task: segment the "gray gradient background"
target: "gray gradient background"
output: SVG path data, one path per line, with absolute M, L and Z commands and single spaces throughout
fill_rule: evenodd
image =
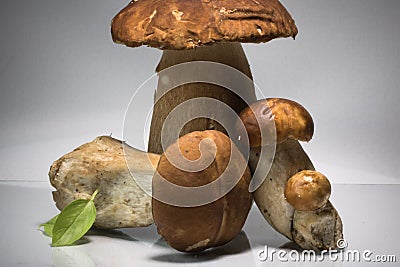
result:
M 122 138 L 122 125 L 124 112 L 134 91 L 152 74 L 161 55 L 159 50 L 144 47 L 133 49 L 112 43 L 110 32 L 110 20 L 128 1 L 83 0 L 79 1 L 43 0 L 23 1 L 3 1 L 0 12 L 1 37 L 0 52 L 0 180 L 47 180 L 46 175 L 51 162 L 80 144 L 89 141 L 98 135 L 111 133 L 118 138 Z M 400 107 L 399 102 L 400 66 L 400 2 L 396 0 L 339 0 L 335 1 L 309 0 L 284 0 L 284 4 L 293 16 L 299 29 L 297 40 L 283 39 L 264 44 L 244 44 L 255 81 L 266 96 L 286 97 L 302 103 L 313 115 L 316 127 L 314 138 L 305 148 L 318 169 L 322 171 L 335 183 L 400 183 L 399 153 Z M 149 91 L 149 97 L 136 107 L 138 118 L 145 118 L 153 93 Z M 138 125 L 138 142 L 130 144 L 143 149 L 143 125 Z

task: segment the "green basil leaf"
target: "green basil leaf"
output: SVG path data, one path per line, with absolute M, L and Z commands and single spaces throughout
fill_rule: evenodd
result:
M 53 230 L 52 242 L 52 246 L 64 246 L 73 244 L 74 242 L 78 240 L 90 229 L 94 222 L 96 217 L 96 209 L 93 200 L 96 195 L 97 195 L 98 191 L 96 190 L 92 195 L 91 199 L 87 200 L 83 199 L 79 199 L 72 202 L 62 210 L 55 222 Z
M 55 216 L 47 222 L 40 225 L 39 227 L 43 227 L 43 231 L 46 232 L 44 233 L 50 237 L 52 237 L 53 233 L 53 229 L 56 219 L 57 221 L 58 215 L 57 215 Z

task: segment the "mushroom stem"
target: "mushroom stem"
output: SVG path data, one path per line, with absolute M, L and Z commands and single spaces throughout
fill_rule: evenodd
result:
M 268 174 L 263 174 L 266 176 L 262 184 L 254 193 L 254 198 L 256 203 L 264 217 L 272 227 L 293 241 L 292 232 L 292 220 L 295 210 L 286 200 L 284 194 L 284 190 L 287 180 L 296 173 L 302 170 L 314 170 L 314 166 L 306 154 L 297 140 L 290 139 L 280 144 L 277 144 L 274 160 L 270 170 Z M 250 170 L 253 172 L 257 165 L 262 163 L 266 160 L 259 157 L 261 153 L 258 153 L 261 148 L 259 147 L 255 147 L 251 149 L 249 163 Z M 259 179 L 262 177 L 253 177 L 253 179 Z
M 191 132 L 198 130 L 218 130 L 227 134 L 227 129 L 233 127 L 236 119 L 231 116 L 225 116 L 222 121 L 210 118 L 221 117 L 221 109 L 212 102 L 199 103 L 194 99 L 203 98 L 210 98 L 226 104 L 238 113 L 250 103 L 256 101 L 255 92 L 250 69 L 247 59 L 240 43 L 227 43 L 222 42 L 211 46 L 206 46 L 188 50 L 164 50 L 162 57 L 156 70 L 159 76 L 158 85 L 154 98 L 154 107 L 150 129 L 148 148 L 149 152 L 161 154 L 165 148 L 177 140 L 177 138 Z M 225 88 L 215 84 L 204 82 L 192 82 L 176 86 L 177 82 L 183 75 L 188 75 L 185 68 L 185 74 L 169 72 L 161 72 L 174 65 L 195 61 L 203 61 L 220 63 L 232 67 L 246 75 L 249 79 L 245 81 L 239 78 L 239 84 L 235 84 L 235 89 L 233 93 L 232 88 Z M 220 72 L 214 72 L 199 65 L 189 75 L 194 75 L 194 78 L 200 72 L 207 73 L 207 77 L 211 77 L 211 80 L 228 80 L 238 80 L 237 74 L 232 73 L 232 77 L 221 77 Z M 170 115 L 173 119 L 167 120 L 168 115 L 177 107 L 182 104 L 184 104 L 180 110 Z M 199 111 L 206 111 L 208 115 L 195 118 Z

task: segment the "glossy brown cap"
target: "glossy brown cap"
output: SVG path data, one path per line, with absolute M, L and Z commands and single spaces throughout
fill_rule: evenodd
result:
M 298 31 L 293 19 L 283 5 L 277 0 L 162 0 L 133 0 L 113 18 L 111 28 L 112 37 L 114 42 L 124 44 L 130 47 L 145 45 L 162 49 L 172 49 L 177 50 L 194 48 L 199 46 L 208 45 L 219 42 L 234 42 L 255 43 L 266 42 L 279 37 L 295 37 Z
M 313 211 L 318 209 L 324 206 L 327 202 L 330 196 L 331 192 L 331 186 L 329 181 L 322 173 L 315 171 L 308 170 L 304 170 L 293 175 L 287 182 L 285 186 L 284 193 L 286 199 L 293 208 L 300 211 Z
M 241 230 L 249 212 L 252 202 L 252 196 L 248 189 L 251 177 L 246 161 L 234 144 L 226 135 L 219 131 L 209 130 L 192 132 L 183 136 L 175 143 L 168 147 L 162 155 L 152 182 L 153 193 L 152 206 L 153 217 L 158 231 L 172 248 L 185 252 L 192 252 L 201 251 L 207 248 L 223 245 L 233 239 Z M 190 188 L 199 187 L 206 185 L 219 179 L 222 173 L 228 170 L 228 164 L 234 164 L 232 170 L 227 173 L 229 179 L 237 179 L 238 181 L 234 187 L 223 195 L 210 203 L 191 207 L 184 207 L 170 204 L 160 201 L 160 196 L 166 195 L 175 199 L 182 200 L 182 198 L 196 198 L 194 196 L 181 191 L 170 190 L 164 186 L 164 179 L 174 184 Z M 193 161 L 199 160 L 202 154 L 199 150 L 202 149 L 206 161 L 208 160 L 208 152 L 214 150 L 216 155 L 207 168 L 195 172 L 188 171 L 172 161 L 182 154 L 187 159 Z M 211 187 L 208 193 L 217 195 L 223 189 L 225 183 Z M 238 165 L 244 166 L 244 172 L 239 171 Z M 203 140 L 208 140 L 202 148 L 200 144 Z
M 268 145 L 262 139 L 269 136 L 261 136 L 261 131 L 265 131 L 265 135 L 271 134 L 270 122 L 273 118 L 275 124 L 276 136 L 276 141 L 278 144 L 283 142 L 288 139 L 293 139 L 303 141 L 310 141 L 314 132 L 314 125 L 312 117 L 309 113 L 303 106 L 296 102 L 291 100 L 280 98 L 272 98 L 256 101 L 242 111 L 239 116 L 247 132 L 249 139 L 250 147 L 258 147 L 264 145 Z M 240 128 L 238 125 L 239 121 L 236 127 L 239 132 Z

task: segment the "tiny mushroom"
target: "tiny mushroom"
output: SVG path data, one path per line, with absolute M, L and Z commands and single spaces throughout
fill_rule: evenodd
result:
M 220 109 L 211 103 L 199 104 L 188 100 L 202 97 L 214 99 L 224 103 L 238 113 L 250 103 L 256 101 L 254 86 L 252 82 L 239 84 L 235 90 L 211 83 L 190 82 L 183 84 L 176 84 L 177 77 L 169 72 L 165 75 L 161 72 L 177 64 L 198 61 L 203 61 L 219 63 L 233 68 L 243 73 L 252 81 L 252 76 L 248 61 L 240 43 L 254 43 L 267 42 L 276 38 L 295 37 L 298 31 L 293 19 L 283 5 L 277 0 L 195 0 L 191 1 L 183 0 L 169 0 L 165 1 L 149 0 L 136 0 L 131 2 L 113 18 L 111 28 L 112 37 L 114 42 L 124 44 L 129 47 L 137 47 L 143 45 L 163 49 L 163 55 L 156 70 L 159 75 L 158 86 L 154 96 L 154 106 L 149 137 L 148 151 L 160 154 L 164 151 L 162 146 L 166 147 L 176 141 L 177 136 L 171 133 L 180 128 L 179 137 L 192 131 L 213 129 L 221 131 L 226 133 L 226 128 L 233 127 L 236 120 L 225 122 L 233 125 L 221 125 L 211 117 L 220 113 Z M 211 115 L 207 117 L 192 118 L 187 124 L 186 117 L 194 110 L 207 110 Z M 204 67 L 192 71 L 196 73 L 206 72 L 217 80 L 225 76 Z M 164 123 L 173 109 L 185 102 L 184 111 L 174 114 L 174 119 Z M 234 79 L 237 75 L 230 73 L 230 78 Z
M 152 210 L 154 220 L 158 231 L 171 247 L 183 252 L 195 252 L 222 245 L 233 239 L 240 231 L 243 226 L 249 212 L 252 202 L 252 196 L 248 189 L 251 177 L 246 161 L 229 137 L 221 132 L 213 130 L 197 131 L 182 136 L 162 154 L 152 183 L 153 187 Z M 195 202 L 206 195 L 204 203 L 190 204 L 191 200 Z M 199 191 L 194 191 L 189 189 L 203 189 L 204 194 L 198 195 Z M 170 184 L 180 186 L 176 188 L 170 186 Z
M 285 197 L 291 206 L 297 210 L 304 211 L 313 211 L 325 206 L 330 196 L 331 192 L 331 186 L 329 181 L 322 173 L 315 171 L 308 170 L 304 170 L 299 172 L 294 175 L 287 181 L 284 192 Z

